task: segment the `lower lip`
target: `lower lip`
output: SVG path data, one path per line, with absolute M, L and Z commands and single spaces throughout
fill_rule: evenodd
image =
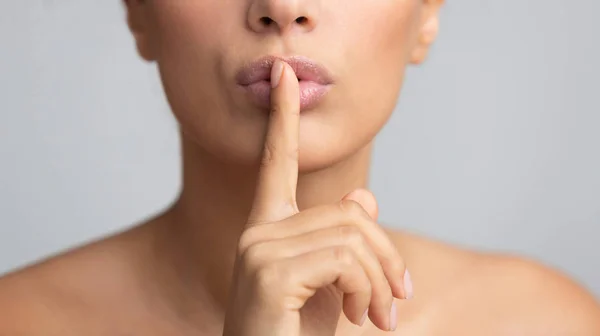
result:
M 330 89 L 330 85 L 325 85 L 310 81 L 299 81 L 300 101 L 300 110 L 305 111 L 315 107 L 320 102 Z M 260 81 L 252 84 L 240 86 L 242 87 L 252 102 L 260 108 L 269 109 L 271 105 L 270 103 L 271 85 L 270 81 Z

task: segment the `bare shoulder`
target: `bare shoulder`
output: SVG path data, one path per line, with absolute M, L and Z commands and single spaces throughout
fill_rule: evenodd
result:
M 70 278 L 75 271 L 74 258 L 79 252 L 73 251 L 56 256 L 14 271 L 0 279 L 0 330 L 0 335 L 20 335 L 35 334 L 43 330 L 53 336 L 64 325 L 69 315 L 71 315 L 70 308 L 74 306 L 74 296 L 69 295 L 69 283 L 62 281 Z
M 443 331 L 454 330 L 462 335 L 496 335 L 500 336 L 517 335 L 547 336 L 572 335 L 600 335 L 600 305 L 589 291 L 562 273 L 535 261 L 520 257 L 472 251 L 415 235 L 389 231 L 390 238 L 395 242 L 406 261 L 414 282 L 416 303 L 422 316 L 426 316 L 432 334 Z
M 43 331 L 47 336 L 77 334 L 75 324 L 84 325 L 90 321 L 84 320 L 93 315 L 96 303 L 116 299 L 112 293 L 128 281 L 126 260 L 123 256 L 124 235 L 111 236 L 56 255 L 14 271 L 0 278 L 0 335 L 36 335 Z M 63 329 L 68 325 L 72 330 Z
M 55 291 L 51 290 L 50 286 L 41 280 L 36 266 L 31 266 L 24 270 L 12 273 L 0 279 L 0 335 L 16 335 L 32 333 L 36 330 L 54 330 L 56 326 L 57 321 L 60 317 L 58 312 L 52 304 L 56 302 L 54 297 Z

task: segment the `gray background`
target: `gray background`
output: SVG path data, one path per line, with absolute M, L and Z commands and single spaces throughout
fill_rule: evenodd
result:
M 380 201 L 383 222 L 465 246 L 514 252 L 529 256 L 566 271 L 600 295 L 600 104 L 597 91 L 600 68 L 597 15 L 600 5 L 597 0 L 450 0 L 444 10 L 441 36 L 427 65 L 410 70 L 397 112 L 378 139 L 371 184 Z M 119 1 L 77 0 L 0 1 L 0 273 L 135 223 L 164 208 L 175 196 L 179 186 L 179 155 L 176 128 L 168 110 L 154 67 L 137 60 Z

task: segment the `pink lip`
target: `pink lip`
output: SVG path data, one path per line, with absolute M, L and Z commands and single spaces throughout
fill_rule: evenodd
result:
M 251 101 L 259 107 L 265 109 L 270 108 L 270 94 L 271 90 L 270 81 L 270 74 L 273 63 L 277 59 L 281 59 L 290 65 L 294 70 L 299 81 L 300 95 L 300 106 L 301 112 L 315 107 L 319 103 L 329 90 L 333 82 L 332 78 L 328 71 L 323 67 L 315 62 L 307 58 L 298 56 L 286 58 L 271 56 L 267 56 L 251 63 L 240 70 L 236 77 L 238 85 L 245 91 Z

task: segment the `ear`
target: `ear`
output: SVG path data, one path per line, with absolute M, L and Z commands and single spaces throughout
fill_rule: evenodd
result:
M 423 10 L 420 26 L 416 43 L 411 54 L 411 63 L 416 64 L 420 64 L 424 62 L 429 52 L 430 47 L 437 37 L 439 30 L 439 11 L 445 0 L 421 0 L 424 1 Z
M 136 42 L 136 46 L 139 54 L 145 61 L 154 61 L 156 58 L 155 47 L 152 42 L 151 35 L 150 17 L 149 14 L 147 0 L 123 0 L 127 11 L 127 24 Z

